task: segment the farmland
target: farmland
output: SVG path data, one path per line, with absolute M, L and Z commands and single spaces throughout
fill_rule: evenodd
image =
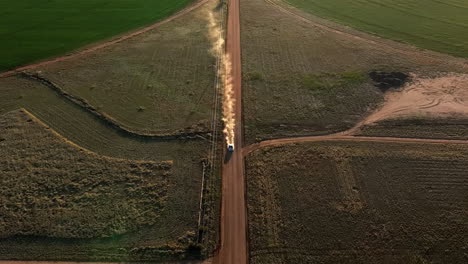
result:
M 215 75 L 215 60 L 210 52 L 210 43 L 207 37 L 207 29 L 205 16 L 208 9 L 213 7 L 213 0 L 211 4 L 205 5 L 187 14 L 146 33 L 107 48 L 96 53 L 89 54 L 36 69 L 43 78 L 51 81 L 63 90 L 75 97 L 83 99 L 101 113 L 111 117 L 124 128 L 140 134 L 169 134 L 188 128 L 194 128 L 205 131 L 209 125 L 213 104 L 213 86 Z
M 464 57 L 466 36 L 443 36 L 465 32 L 467 19 L 460 15 L 468 6 L 457 1 L 430 0 L 437 8 L 424 7 L 416 14 L 416 0 L 382 0 L 332 1 L 325 3 L 313 0 L 182 0 L 153 3 L 126 0 L 71 3 L 52 0 L 40 5 L 11 4 L 0 21 L 24 15 L 25 20 L 15 32 L 32 37 L 28 40 L 45 50 L 31 49 L 18 44 L 11 51 L 27 50 L 30 62 L 65 53 L 88 43 L 95 43 L 72 54 L 0 74 L 0 260 L 131 262 L 198 262 L 210 257 L 208 263 L 262 264 L 283 263 L 465 263 L 467 258 L 468 129 L 468 63 Z M 192 2 L 191 6 L 165 20 L 129 34 L 117 35 L 162 19 Z M 44 42 L 36 35 L 45 31 L 68 38 L 64 43 L 51 37 Z M 375 19 L 376 26 L 368 22 L 377 10 L 391 17 Z M 342 7 L 361 25 L 345 22 Z M 34 20 L 36 10 L 42 11 L 44 22 Z M 450 42 L 443 51 L 438 44 Z M 23 55 L 13 57 L 19 65 Z M 386 22 L 399 29 L 391 31 Z M 412 20 L 419 15 L 422 24 Z
M 60 55 L 88 44 L 111 37 L 162 19 L 187 5 L 191 0 L 166 0 L 150 1 L 138 0 L 134 1 L 122 0 L 84 0 L 76 1 L 0 1 L 0 37 L 1 41 L 0 46 L 0 72 L 32 62 L 54 56 Z
M 258 150 L 247 156 L 246 169 L 251 263 L 462 263 L 466 256 L 466 218 L 468 214 L 466 205 L 468 153 L 465 146 L 352 142 L 319 142 L 272 147 Z
M 1 139 L 1 164 L 2 168 L 0 197 L 2 197 L 2 220 L 0 224 L 0 254 L 2 258 L 51 259 L 61 258 L 79 260 L 85 260 L 95 246 L 99 251 L 90 254 L 90 259 L 107 260 L 140 258 L 138 248 L 144 249 L 150 242 L 152 246 L 160 246 L 160 254 L 152 257 L 169 257 L 173 254 L 182 256 L 189 243 L 194 243 L 194 233 L 178 231 L 176 226 L 171 225 L 164 236 L 164 226 L 167 220 L 167 210 L 174 210 L 174 204 L 168 199 L 174 199 L 171 189 L 177 174 L 173 169 L 173 160 L 157 162 L 151 161 L 133 161 L 100 156 L 69 143 L 49 130 L 36 119 L 27 113 L 17 110 L 3 115 L 0 123 Z M 173 232 L 182 238 L 183 243 L 165 241 L 165 237 Z M 55 248 L 55 250 L 41 251 L 41 245 Z M 54 239 L 60 238 L 65 243 L 61 245 Z M 54 251 L 61 251 L 61 255 L 55 255 Z M 24 248 L 25 242 L 32 247 Z M 174 246 L 165 246 L 170 242 Z M 44 145 L 50 146 L 44 150 Z
M 285 2 L 317 16 L 333 20 L 339 23 L 351 26 L 357 29 L 391 39 L 412 44 L 416 46 L 462 57 L 468 57 L 468 37 L 466 33 L 468 29 L 468 5 L 467 1 L 453 0 L 442 1 L 436 0 L 365 0 L 359 1 L 337 0 L 326 1 L 314 0 L 282 0 Z
M 418 73 L 429 77 L 439 71 L 455 72 L 467 70 L 449 63 L 453 60 L 438 54 L 428 54 L 411 48 L 387 42 L 381 44 L 363 37 L 355 37 L 354 33 L 345 28 L 343 32 L 337 32 L 316 24 L 314 20 L 304 21 L 262 0 L 241 0 L 241 38 L 242 44 L 243 90 L 245 130 L 246 142 L 250 143 L 261 140 L 282 137 L 326 134 L 349 129 L 383 102 L 383 93 L 376 88 L 368 76 L 369 71 L 377 70 Z
M 39 116 L 50 121 L 47 126 L 56 127 L 59 132 L 69 140 L 80 144 L 80 148 L 85 148 L 95 151 L 100 154 L 126 159 L 146 160 L 159 162 L 172 161 L 170 175 L 159 184 L 166 182 L 162 187 L 166 186 L 164 210 L 157 212 L 159 216 L 150 228 L 140 228 L 135 232 L 130 232 L 124 235 L 124 239 L 117 243 L 115 239 L 69 240 L 59 240 L 55 237 L 11 237 L 0 240 L 0 258 L 39 259 L 102 260 L 121 260 L 127 258 L 125 254 L 113 254 L 116 248 L 134 241 L 147 241 L 142 246 L 160 247 L 172 243 L 187 232 L 197 232 L 198 207 L 202 170 L 202 160 L 207 158 L 209 146 L 208 142 L 198 141 L 173 141 L 143 140 L 128 136 L 123 136 L 117 132 L 110 129 L 104 124 L 97 122 L 94 118 L 66 103 L 58 100 L 52 102 L 64 112 L 57 112 L 52 109 L 48 112 L 39 112 Z M 22 144 L 26 146 L 32 145 L 37 141 L 35 148 L 40 149 L 46 154 L 55 152 L 58 144 L 50 144 L 39 138 L 25 138 Z M 44 251 L 41 246 L 48 245 L 64 252 L 61 256 L 51 255 L 54 251 Z M 67 173 L 51 169 L 55 173 L 61 175 L 67 180 L 73 180 L 73 169 Z M 164 258 L 164 252 L 171 250 L 163 250 L 155 253 L 148 253 L 150 258 L 155 259 Z M 215 194 L 217 189 L 216 177 L 207 182 Z M 13 158 L 22 159 L 27 153 L 27 148 Z M 2 156 L 2 163 L 11 163 L 10 156 Z M 42 162 L 35 165 L 47 167 L 47 154 Z M 23 250 L 26 242 L 30 246 L 27 251 Z M 100 163 L 95 170 L 104 169 Z M 86 175 L 86 171 L 82 171 L 76 175 Z M 99 248 L 92 254 L 88 253 L 94 248 Z M 21 166 L 32 166 L 28 161 Z M 35 178 L 31 173 L 24 176 Z M 15 149 L 18 145 L 6 146 Z M 26 185 L 25 189 L 35 187 Z M 7 121 L 3 125 L 10 126 Z M 68 121 L 74 116 L 73 122 Z M 52 172 L 45 170 L 44 174 Z M 8 147 L 5 151 L 11 151 Z M 101 219 L 105 225 L 105 219 Z M 32 111 L 36 110 L 31 106 Z
M 16 214 L 16 221 L 9 221 L 18 231 L 10 237 L 4 234 L 0 240 L 0 259 L 127 261 L 195 259 L 201 254 L 210 254 L 216 246 L 219 190 L 219 174 L 210 170 L 205 179 L 205 205 L 202 226 L 198 226 L 199 207 L 202 176 L 212 142 L 208 133 L 213 125 L 212 114 L 214 106 L 214 59 L 209 52 L 209 44 L 203 15 L 212 5 L 208 4 L 172 21 L 132 39 L 124 41 L 95 53 L 71 59 L 35 70 L 32 74 L 51 81 L 56 87 L 21 74 L 0 79 L 0 114 L 5 119 L 2 123 L 6 130 L 14 120 L 10 117 L 17 109 L 24 108 L 32 117 L 25 118 L 43 124 L 42 131 L 28 136 L 25 130 L 20 131 L 20 141 L 6 145 L 5 153 L 17 153 L 13 156 L 1 155 L 0 162 L 26 168 L 37 165 L 42 171 L 37 168 L 30 173 L 24 173 L 20 177 L 32 179 L 31 185 L 12 181 L 11 185 L 32 191 L 31 196 L 36 197 L 34 183 L 50 175 L 61 175 L 56 181 L 75 182 L 80 185 L 81 180 L 97 184 L 98 190 L 89 194 L 92 198 L 106 188 L 114 191 L 94 201 L 98 204 L 81 204 L 82 216 L 60 230 L 65 230 L 90 223 L 89 228 L 103 229 L 90 237 L 91 231 L 75 230 L 80 237 L 47 229 L 22 231 L 20 224 L 28 219 Z M 128 226 L 111 217 L 105 209 L 102 216 L 90 216 L 90 210 L 98 209 L 112 199 L 129 205 L 118 217 L 126 217 Z M 207 133 L 202 137 L 183 138 L 171 137 L 178 131 L 184 131 L 188 127 L 200 127 Z M 121 182 L 139 173 L 146 174 L 154 167 L 149 183 L 145 177 L 128 186 Z M 126 196 L 127 191 L 145 188 L 149 185 L 148 193 L 154 189 L 157 196 Z M 64 202 L 71 204 L 81 196 L 60 189 L 53 195 L 66 196 Z M 84 159 L 82 172 L 69 165 L 70 172 L 65 167 L 78 159 Z M 105 183 L 89 181 L 95 172 L 109 180 Z M 110 125 L 102 116 L 114 120 L 122 129 Z M 159 171 L 157 165 L 171 163 L 167 171 Z M 36 163 L 26 158 L 34 155 L 41 149 Z M 63 138 L 78 149 L 73 150 L 63 144 Z M 49 135 L 49 131 L 60 134 L 58 141 Z M 12 190 L 2 190 L 1 195 L 11 195 Z M 201 241 L 197 241 L 199 230 L 203 230 Z M 17 127 L 29 130 L 28 123 Z M 148 206 L 159 210 L 145 212 Z M 56 221 L 65 216 L 58 213 Z M 81 157 L 83 151 L 91 154 Z M 56 151 L 59 159 L 53 159 Z

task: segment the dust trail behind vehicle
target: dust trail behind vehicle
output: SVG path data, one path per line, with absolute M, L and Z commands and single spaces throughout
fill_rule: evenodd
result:
M 234 138 L 235 116 L 234 110 L 235 104 L 235 100 L 233 97 L 232 72 L 232 64 L 230 56 L 226 54 L 224 49 L 225 45 L 224 33 L 221 25 L 223 24 L 215 18 L 213 11 L 209 11 L 207 15 L 209 35 L 212 45 L 211 53 L 220 60 L 220 66 L 217 70 L 217 74 L 221 80 L 224 80 L 223 95 L 223 121 L 225 125 L 224 131 L 226 143 L 234 145 Z

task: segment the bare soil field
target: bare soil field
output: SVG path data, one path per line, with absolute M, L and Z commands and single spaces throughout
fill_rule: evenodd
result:
M 427 138 L 437 138 L 466 139 L 466 131 L 468 112 L 468 95 L 466 91 L 468 87 L 468 75 L 464 74 L 455 74 L 451 73 L 429 78 L 420 77 L 413 75 L 411 82 L 400 89 L 388 91 L 385 95 L 385 103 L 376 111 L 371 114 L 364 120 L 360 123 L 353 134 L 369 136 L 412 137 Z
M 457 116 L 468 116 L 468 75 L 464 74 L 445 74 L 441 76 L 429 78 L 422 78 L 414 75 L 411 82 L 401 89 L 396 91 L 390 91 L 386 96 L 385 105 L 378 111 L 372 114 L 366 119 L 365 123 L 370 123 L 390 117 L 394 118 L 411 116 L 426 117 L 436 116 L 442 118 L 447 118 Z
M 320 142 L 270 147 L 257 150 L 247 157 L 246 168 L 250 247 L 250 263 L 464 263 L 468 257 L 466 253 L 468 242 L 465 235 L 468 231 L 465 223 L 468 216 L 467 204 L 468 180 L 466 172 L 468 168 L 467 146 L 363 142 Z
M 147 32 L 92 53 L 37 68 L 33 71 L 40 72 L 40 76 L 51 81 L 72 95 L 83 99 L 101 112 L 112 117 L 123 126 L 141 133 L 168 133 L 189 127 L 196 126 L 208 129 L 213 105 L 215 70 L 215 58 L 211 55 L 205 16 L 208 10 L 215 8 L 215 1 L 211 1 L 193 11 Z
M 384 93 L 376 88 L 367 74 L 372 70 L 392 71 L 416 74 L 422 78 L 430 78 L 438 76 L 442 73 L 455 72 L 462 73 L 468 71 L 462 60 L 432 52 L 428 52 L 371 36 L 316 18 L 309 14 L 293 12 L 264 0 L 243 1 L 241 3 L 241 21 L 243 72 L 245 134 L 247 143 L 268 139 L 283 137 L 326 134 L 346 130 L 352 127 L 379 106 L 384 100 Z M 343 76 L 352 76 L 351 81 L 347 80 L 343 81 Z

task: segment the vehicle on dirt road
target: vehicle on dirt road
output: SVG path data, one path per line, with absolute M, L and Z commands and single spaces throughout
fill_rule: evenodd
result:
M 228 144 L 227 148 L 228 152 L 233 152 L 234 150 L 234 144 Z

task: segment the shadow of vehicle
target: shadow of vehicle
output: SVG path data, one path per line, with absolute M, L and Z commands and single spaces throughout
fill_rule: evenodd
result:
M 224 158 L 224 163 L 230 162 L 229 161 L 231 158 L 233 154 L 233 152 L 231 151 L 226 151 Z

